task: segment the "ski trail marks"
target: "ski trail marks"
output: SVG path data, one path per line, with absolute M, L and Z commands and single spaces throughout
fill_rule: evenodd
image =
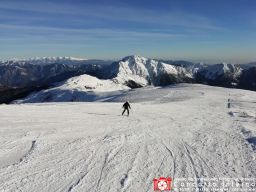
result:
M 74 191 L 73 190 L 77 185 L 79 185 L 79 184 L 84 178 L 87 174 L 86 172 L 85 174 L 84 174 L 80 177 L 79 178 L 77 181 L 68 188 L 68 192 Z
M 31 144 L 31 146 L 27 153 L 23 155 L 20 159 L 18 163 L 16 163 L 16 165 L 20 163 L 25 162 L 28 158 L 33 152 L 35 148 L 36 142 L 36 140 L 33 140 Z

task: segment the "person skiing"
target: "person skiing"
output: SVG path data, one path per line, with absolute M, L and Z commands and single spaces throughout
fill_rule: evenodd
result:
M 123 105 L 122 109 L 123 107 L 124 109 L 122 113 L 122 116 L 124 114 L 127 109 L 127 116 L 129 116 L 129 109 L 131 109 L 130 105 L 128 101 L 126 101 Z
M 227 107 L 230 108 L 231 106 L 231 101 L 232 100 L 228 99 L 228 103 Z

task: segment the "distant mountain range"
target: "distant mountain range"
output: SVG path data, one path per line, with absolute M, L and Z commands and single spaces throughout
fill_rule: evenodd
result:
M 85 74 L 93 76 L 101 81 L 101 79 L 109 80 L 117 85 L 117 87 L 122 87 L 126 86 L 130 88 L 137 88 L 149 85 L 158 86 L 163 86 L 178 83 L 198 83 L 224 87 L 231 87 L 252 90 L 256 91 L 256 67 L 255 63 L 239 65 L 225 63 L 209 65 L 184 61 L 178 61 L 158 60 L 137 56 L 128 56 L 117 62 L 100 60 L 92 60 L 67 57 L 36 58 L 25 60 L 12 60 L 0 62 L 0 103 L 9 102 L 15 99 L 23 97 L 34 91 L 38 91 L 55 86 L 57 82 L 64 81 L 69 78 Z M 88 81 L 87 77 L 82 81 Z

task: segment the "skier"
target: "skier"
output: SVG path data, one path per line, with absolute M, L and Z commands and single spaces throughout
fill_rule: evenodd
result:
M 227 107 L 230 108 L 231 107 L 231 103 L 229 98 L 228 101 L 228 103 Z
M 127 109 L 127 116 L 129 116 L 129 109 L 131 109 L 130 105 L 128 101 L 126 101 L 123 105 L 122 109 L 123 107 L 124 109 L 122 113 L 122 116 L 124 114 Z

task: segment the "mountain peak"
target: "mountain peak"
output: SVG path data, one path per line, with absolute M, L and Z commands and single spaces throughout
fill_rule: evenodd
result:
M 141 56 L 135 55 L 132 55 L 124 57 L 121 61 L 129 61 L 127 60 L 138 62 L 149 60 L 146 58 Z

